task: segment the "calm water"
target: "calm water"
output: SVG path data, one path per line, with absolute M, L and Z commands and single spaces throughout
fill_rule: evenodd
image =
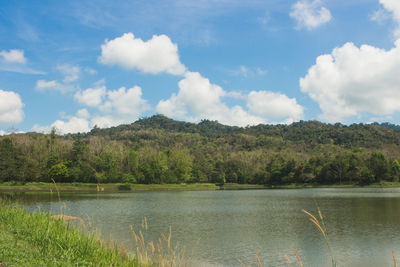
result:
M 330 260 L 327 248 L 320 233 L 301 210 L 305 209 L 316 214 L 316 202 L 324 214 L 334 253 L 339 266 L 393 266 L 392 249 L 400 256 L 400 189 L 302 189 L 296 190 L 209 191 L 157 192 L 146 192 L 103 194 L 85 194 L 79 193 L 61 194 L 61 205 L 55 194 L 39 193 L 29 193 L 14 195 L 30 210 L 39 207 L 59 214 L 60 206 L 66 206 L 65 214 L 84 217 L 89 216 L 105 237 L 109 237 L 122 243 L 129 248 L 133 246 L 133 240 L 129 232 L 129 224 L 139 231 L 143 217 L 149 221 L 149 230 L 146 240 L 156 240 L 161 232 L 168 233 L 169 226 L 172 226 L 173 239 L 184 245 L 194 266 L 239 266 L 238 258 L 250 266 L 256 262 L 255 255 L 256 250 L 266 266 L 287 266 L 286 255 L 295 260 L 290 250 L 294 248 L 299 252 L 306 266 L 330 266 Z

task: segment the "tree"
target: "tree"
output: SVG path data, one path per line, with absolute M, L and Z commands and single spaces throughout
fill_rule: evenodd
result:
M 22 177 L 20 175 L 19 170 L 20 170 L 19 166 L 22 165 L 20 157 L 19 152 L 16 148 L 12 142 L 11 138 L 5 137 L 0 142 L 0 181 L 20 181 Z
M 52 166 L 49 171 L 49 177 L 57 182 L 71 182 L 67 179 L 69 175 L 67 166 L 63 163 L 59 163 Z
M 388 162 L 384 154 L 380 152 L 373 152 L 368 161 L 369 165 L 368 167 L 374 176 L 376 182 L 380 182 L 382 180 L 387 180 L 389 173 L 390 170 Z
M 188 150 L 182 149 L 174 149 L 168 152 L 168 171 L 169 169 L 168 175 L 171 182 L 176 181 L 174 182 L 181 183 L 190 181 L 191 177 L 191 173 L 193 164 L 193 160 Z
M 400 171 L 400 165 L 398 161 L 399 160 L 395 160 L 392 162 L 391 169 L 391 176 L 393 180 L 394 181 L 398 182 L 399 181 Z
M 127 173 L 135 175 L 137 174 L 139 162 L 139 157 L 137 152 L 133 149 L 129 150 L 125 158 L 124 165 L 124 172 Z

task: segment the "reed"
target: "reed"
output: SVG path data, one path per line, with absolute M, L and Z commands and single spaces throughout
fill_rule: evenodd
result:
M 186 266 L 185 257 L 185 249 L 183 246 L 182 248 L 177 244 L 173 246 L 172 237 L 172 229 L 170 226 L 168 236 L 163 233 L 162 232 L 156 242 L 152 241 L 148 241 L 144 240 L 148 230 L 148 225 L 147 218 L 144 218 L 141 225 L 141 228 L 138 232 L 133 229 L 132 224 L 129 228 L 134 241 L 135 261 L 138 266 L 149 266 L 170 267 Z
M 318 215 L 320 220 L 317 219 L 314 215 L 307 211 L 303 209 L 302 212 L 309 216 L 310 221 L 313 223 L 322 234 L 324 238 L 326 244 L 328 248 L 331 260 L 332 267 L 336 267 L 336 262 L 334 258 L 333 252 L 331 248 L 330 242 L 328 237 L 327 228 L 321 211 L 320 210 L 318 206 Z
M 303 267 L 303 263 L 300 256 L 296 250 L 292 248 L 293 249 L 291 249 L 295 256 L 298 262 L 300 267 Z

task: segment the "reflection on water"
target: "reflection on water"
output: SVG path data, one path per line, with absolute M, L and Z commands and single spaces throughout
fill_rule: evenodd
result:
M 295 261 L 289 248 L 295 248 L 302 257 L 306 266 L 330 266 L 330 260 L 328 251 L 320 234 L 315 227 L 301 211 L 303 208 L 316 214 L 316 202 L 323 212 L 335 256 L 339 266 L 392 266 L 392 249 L 400 256 L 400 189 L 363 189 L 317 189 L 221 191 L 146 192 L 102 194 L 90 193 L 61 193 L 59 202 L 57 194 L 41 193 L 0 193 L 4 196 L 20 202 L 30 210 L 40 208 L 57 213 L 61 206 L 66 206 L 65 214 L 82 217 L 90 216 L 105 237 L 109 237 L 122 243 L 129 248 L 133 246 L 133 240 L 129 233 L 129 224 L 139 230 L 143 218 L 147 217 L 150 227 L 147 240 L 158 238 L 161 232 L 167 233 L 169 226 L 172 226 L 173 238 L 186 247 L 191 261 L 197 266 L 239 266 L 238 258 L 250 265 L 256 263 L 255 254 L 256 250 L 264 263 L 269 266 L 288 266 L 284 255 L 289 255 Z

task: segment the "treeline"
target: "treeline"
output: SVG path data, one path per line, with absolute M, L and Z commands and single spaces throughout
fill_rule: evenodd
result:
M 283 125 L 261 125 L 243 128 L 226 126 L 213 121 L 203 121 L 197 124 L 174 121 L 161 115 L 157 115 L 131 124 L 105 129 L 94 128 L 90 133 L 60 136 L 53 130 L 50 134 L 29 133 L 8 135 L 0 138 L 0 182 L 14 181 L 19 182 L 44 181 L 109 183 L 113 182 L 155 184 L 164 183 L 182 183 L 203 182 L 222 183 L 226 182 L 277 185 L 296 183 L 330 184 L 351 183 L 366 184 L 383 181 L 398 181 L 400 176 L 400 132 L 383 126 L 358 124 L 347 126 L 339 124 L 331 125 L 313 121 L 295 123 L 289 126 Z

